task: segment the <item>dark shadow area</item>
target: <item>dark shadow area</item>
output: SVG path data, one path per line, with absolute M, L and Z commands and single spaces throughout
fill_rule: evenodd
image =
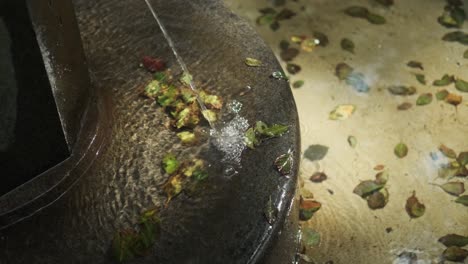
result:
M 0 65 L 2 81 L 0 81 L 0 147 L 0 196 L 33 178 L 44 171 L 67 158 L 69 154 L 51 88 L 42 57 L 28 13 L 25 1 L 0 1 L 0 46 L 3 50 L 0 54 Z

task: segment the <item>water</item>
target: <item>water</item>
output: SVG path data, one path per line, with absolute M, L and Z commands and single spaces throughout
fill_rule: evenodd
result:
M 302 150 L 315 143 L 329 146 L 329 151 L 323 160 L 313 162 L 301 160 L 301 194 L 306 197 L 312 197 L 322 203 L 323 207 L 307 224 L 321 233 L 322 241 L 320 245 L 309 250 L 307 255 L 316 263 L 357 263 L 364 264 L 385 263 L 438 263 L 440 254 L 446 248 L 436 240 L 449 233 L 468 235 L 468 209 L 453 202 L 454 198 L 430 183 L 440 184 L 447 181 L 438 177 L 438 161 L 434 162 L 429 155 L 441 144 L 449 146 L 457 152 L 468 150 L 468 115 L 467 94 L 457 91 L 452 85 L 440 88 L 429 85 L 446 73 L 468 80 L 468 60 L 462 57 L 467 46 L 444 42 L 440 39 L 445 33 L 453 31 L 438 24 L 437 19 L 442 13 L 446 1 L 430 0 L 396 1 L 393 7 L 385 8 L 370 0 L 341 1 L 337 0 L 297 1 L 286 1 L 286 6 L 278 7 L 278 11 L 286 7 L 297 12 L 297 17 L 280 22 L 280 28 L 274 32 L 267 26 L 256 26 L 259 8 L 271 7 L 270 1 L 224 0 L 236 13 L 247 19 L 272 48 L 285 69 L 287 64 L 281 61 L 279 43 L 294 34 L 311 36 L 315 30 L 328 35 L 329 43 L 326 47 L 317 47 L 310 53 L 303 51 L 291 62 L 302 66 L 302 71 L 295 75 L 290 75 L 290 83 L 304 79 L 304 86 L 293 90 L 301 122 Z M 352 193 L 353 188 L 362 180 L 372 179 L 377 172 L 373 168 L 381 163 L 391 173 L 388 184 L 390 195 L 389 203 L 381 210 L 370 210 L 364 200 Z M 446 103 L 435 100 L 427 106 L 415 106 L 417 96 L 401 97 L 391 95 L 382 87 L 407 84 L 417 87 L 418 93 L 429 92 L 434 93 L 443 88 L 463 96 L 465 100 L 456 108 Z M 335 66 L 343 61 L 363 73 L 371 89 L 368 93 L 359 93 L 334 75 Z M 342 11 L 350 5 L 361 5 L 386 18 L 388 23 L 381 25 L 373 25 L 362 19 L 349 18 Z M 427 208 L 425 215 L 418 219 L 410 220 L 404 209 L 405 202 L 414 189 Z M 328 119 L 329 112 L 339 104 L 353 104 L 357 106 L 356 112 L 347 120 L 333 121 Z M 398 160 L 393 153 L 393 147 L 403 140 L 411 149 L 407 157 Z M 309 182 L 309 177 L 316 171 L 324 171 L 329 179 L 320 184 Z M 352 39 L 356 46 L 354 54 L 341 50 L 340 42 L 344 38 Z M 424 71 L 408 68 L 405 64 L 411 60 L 421 61 L 424 66 Z M 423 86 L 417 82 L 414 73 L 425 73 L 428 84 Z M 404 102 L 411 102 L 413 107 L 405 111 L 397 111 L 396 106 Z M 357 137 L 357 148 L 351 148 L 346 141 L 350 135 Z M 467 32 L 468 26 L 466 21 L 462 30 Z M 412 253 L 418 258 L 411 262 Z M 465 178 L 456 180 L 466 182 Z

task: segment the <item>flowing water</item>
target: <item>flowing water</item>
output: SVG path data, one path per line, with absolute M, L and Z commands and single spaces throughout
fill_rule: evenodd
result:
M 301 160 L 301 194 L 306 197 L 312 197 L 322 203 L 322 207 L 306 225 L 312 227 L 321 234 L 321 243 L 306 252 L 314 263 L 354 264 L 393 263 L 439 263 L 441 254 L 446 247 L 437 242 L 438 238 L 451 233 L 468 236 L 468 209 L 462 205 L 454 202 L 455 198 L 431 183 L 442 184 L 449 180 L 438 176 L 438 162 L 444 163 L 447 159 L 438 155 L 438 161 L 432 159 L 430 153 L 435 152 L 441 143 L 453 148 L 455 152 L 468 151 L 468 94 L 456 90 L 454 86 L 438 87 L 432 86 L 432 81 L 440 78 L 447 73 L 468 80 L 468 59 L 462 58 L 467 46 L 441 41 L 443 35 L 454 30 L 443 27 L 436 20 L 444 11 L 445 0 L 430 0 L 395 1 L 395 5 L 389 8 L 370 0 L 341 1 L 337 0 L 286 0 L 283 6 L 274 7 L 273 1 L 225 0 L 228 6 L 237 14 L 247 19 L 271 47 L 285 68 L 287 63 L 280 59 L 280 40 L 289 40 L 292 35 L 312 36 L 317 31 L 326 34 L 330 43 L 324 47 L 317 47 L 311 52 L 306 52 L 298 45 L 290 44 L 301 52 L 292 62 L 301 66 L 302 70 L 291 77 L 291 81 L 304 80 L 304 86 L 293 90 L 299 113 L 301 125 L 302 151 L 306 150 L 310 145 L 319 144 L 329 147 L 327 155 L 320 161 Z M 352 192 L 360 181 L 373 179 L 377 172 L 374 167 L 381 164 L 390 172 L 390 179 L 387 184 L 390 194 L 389 202 L 383 209 L 371 210 L 365 201 Z M 371 86 L 368 93 L 359 93 L 335 76 L 335 65 L 345 62 L 364 74 L 364 80 Z M 293 18 L 279 22 L 280 28 L 274 32 L 268 25 L 257 25 L 256 20 L 261 14 L 258 9 L 272 7 L 279 11 L 286 7 L 297 13 Z M 457 107 L 435 99 L 429 105 L 417 106 L 415 102 L 420 93 L 435 93 L 444 88 L 463 97 L 464 101 Z M 352 5 L 361 5 L 386 18 L 386 23 L 382 25 L 371 24 L 367 20 L 346 16 L 342 11 Z M 405 211 L 405 203 L 414 190 L 426 207 L 425 215 L 412 220 Z M 330 111 L 340 104 L 353 104 L 358 108 L 347 120 L 336 121 L 328 119 Z M 414 85 L 418 91 L 415 95 L 404 97 L 392 95 L 384 88 L 390 85 Z M 408 156 L 402 159 L 395 157 L 394 148 L 400 142 L 407 143 L 409 150 Z M 318 170 L 329 175 L 326 181 L 319 183 L 309 182 L 309 177 Z M 341 49 L 340 41 L 344 38 L 352 39 L 355 45 L 354 54 Z M 410 68 L 405 65 L 412 60 L 423 62 L 424 70 Z M 415 77 L 416 73 L 425 74 L 427 85 L 420 84 Z M 397 106 L 405 102 L 411 103 L 412 107 L 407 110 L 397 110 Z M 346 141 L 350 135 L 358 140 L 354 149 Z M 451 180 L 466 183 L 466 177 Z M 464 23 L 462 30 L 468 31 L 468 23 Z M 463 1 L 467 12 L 468 1 Z

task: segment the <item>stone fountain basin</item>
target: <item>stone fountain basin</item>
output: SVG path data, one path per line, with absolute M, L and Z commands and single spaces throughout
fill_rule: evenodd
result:
M 228 178 L 224 176 L 222 164 L 215 161 L 221 157 L 212 147 L 188 149 L 181 147 L 175 133 L 163 125 L 166 119 L 165 113 L 152 102 L 139 97 L 138 90 L 153 77 L 138 66 L 142 57 L 147 55 L 165 58 L 175 73 L 180 71 L 173 55 L 144 1 L 103 0 L 99 1 L 75 0 L 74 4 L 93 85 L 94 95 L 84 118 L 81 132 L 69 159 L 0 198 L 0 258 L 8 263 L 75 263 L 115 263 L 109 250 L 113 235 L 120 228 L 130 226 L 145 209 L 159 207 L 162 233 L 150 255 L 128 262 L 130 263 L 275 263 L 266 259 L 275 251 L 276 264 L 294 260 L 294 250 L 282 251 L 273 249 L 291 209 L 295 191 L 300 151 L 299 123 L 295 104 L 288 82 L 270 77 L 272 72 L 282 70 L 270 49 L 247 24 L 226 8 L 221 1 L 179 0 L 152 2 L 195 79 L 205 90 L 222 95 L 226 103 L 235 99 L 244 105 L 241 114 L 253 125 L 257 120 L 290 125 L 289 134 L 273 139 L 253 150 L 245 150 L 237 174 Z M 167 207 L 163 205 L 165 197 L 160 187 L 168 178 L 160 170 L 160 161 L 168 151 L 183 156 L 198 152 L 213 164 L 208 181 L 211 187 L 200 196 L 187 198 L 182 195 L 173 199 Z M 281 176 L 273 166 L 274 158 L 291 150 L 294 154 L 293 173 L 288 177 Z M 279 209 L 278 220 L 270 226 L 263 213 L 270 198 Z M 247 67 L 244 63 L 246 56 L 263 60 L 263 65 L 257 68 Z M 295 249 L 293 235 L 289 237 L 289 248 Z M 253 88 L 242 96 L 247 86 Z M 291 223 L 289 232 L 295 232 Z

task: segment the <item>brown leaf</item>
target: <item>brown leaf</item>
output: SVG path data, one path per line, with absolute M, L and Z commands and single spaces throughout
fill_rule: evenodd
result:
M 405 208 L 408 214 L 411 218 L 418 218 L 424 215 L 425 211 L 425 205 L 419 202 L 418 198 L 415 195 L 415 191 L 413 191 L 413 195 L 407 199 L 406 205 Z
M 388 201 L 389 194 L 386 188 L 384 188 L 380 190 L 380 191 L 372 193 L 367 199 L 368 207 L 373 210 L 384 208 Z
M 446 102 L 452 105 L 457 106 L 461 103 L 463 99 L 462 96 L 456 94 L 450 93 L 449 93 L 445 99 Z
M 379 164 L 380 165 L 376 165 L 374 168 L 374 170 L 379 171 L 384 169 L 385 167 L 385 165 Z
M 313 200 L 306 200 L 301 198 L 299 208 L 299 217 L 301 221 L 306 221 L 310 219 L 311 219 L 315 212 L 317 212 L 321 207 L 321 203 Z
M 456 159 L 457 155 L 456 155 L 455 151 L 449 148 L 443 144 L 442 143 L 439 147 L 440 152 L 446 156 L 447 157 L 452 159 Z
M 406 102 L 403 103 L 397 106 L 397 109 L 403 111 L 403 110 L 407 110 L 411 108 L 412 107 L 412 103 Z
M 310 181 L 314 182 L 315 183 L 319 183 L 325 181 L 327 179 L 327 175 L 323 172 L 316 172 L 310 177 Z

